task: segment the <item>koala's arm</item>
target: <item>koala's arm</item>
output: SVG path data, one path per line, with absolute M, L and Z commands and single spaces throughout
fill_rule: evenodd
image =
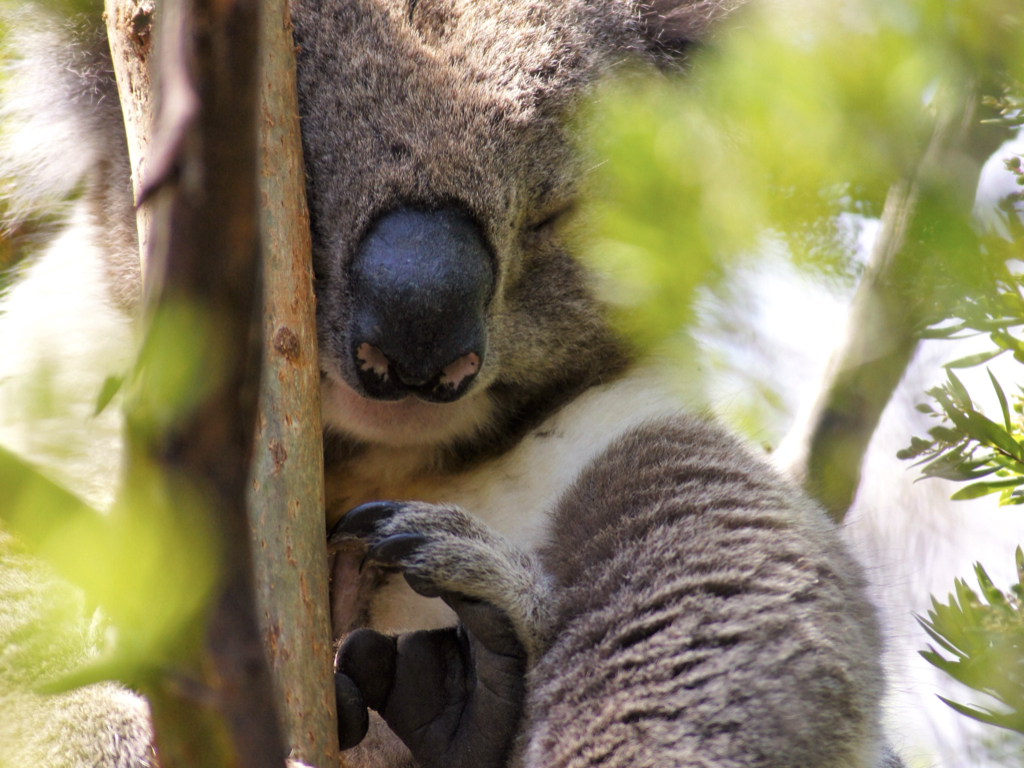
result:
M 40 685 L 56 680 L 89 660 L 95 652 L 102 626 L 84 611 L 80 593 L 52 576 L 45 566 L 20 550 L 12 537 L 0 529 L 0 765 L 16 768 L 150 768 L 155 765 L 148 706 L 142 697 L 113 683 L 91 685 L 62 694 L 44 695 L 36 692 Z
M 443 596 L 464 620 L 442 643 L 417 643 L 402 665 L 403 647 L 425 632 L 392 639 L 361 633 L 342 648 L 341 666 L 425 766 L 571 766 L 598 763 L 605 767 L 769 765 L 867 767 L 883 761 L 878 716 L 881 681 L 879 640 L 873 612 L 862 595 L 862 577 L 820 511 L 727 436 L 700 421 L 681 419 L 653 422 L 624 436 L 585 471 L 552 515 L 549 543 L 537 557 L 516 550 L 459 509 L 422 505 L 383 505 L 346 525 L 370 543 L 370 559 L 401 570 L 420 594 Z M 531 661 L 523 692 L 494 674 L 492 654 L 508 642 L 509 627 Z M 516 737 L 493 725 L 494 712 L 469 706 L 481 686 L 506 698 L 505 716 L 521 710 Z M 461 762 L 446 750 L 463 743 L 466 733 L 486 742 L 490 751 Z M 440 723 L 442 735 L 424 752 L 415 740 Z
M 554 582 L 552 644 L 530 674 L 523 747 L 525 765 L 576 765 L 583 755 L 607 768 L 665 765 L 708 766 L 759 765 L 862 767 L 877 764 L 881 755 L 878 703 L 882 693 L 879 635 L 874 613 L 863 594 L 863 577 L 822 512 L 725 433 L 696 419 L 679 419 L 648 424 L 620 440 L 580 478 L 553 516 L 550 544 L 541 557 Z

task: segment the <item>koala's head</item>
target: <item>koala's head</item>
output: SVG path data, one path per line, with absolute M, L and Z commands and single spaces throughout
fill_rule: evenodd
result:
M 640 4 L 626 0 L 300 0 L 293 9 L 298 57 L 298 86 L 312 231 L 325 423 L 358 440 L 390 444 L 450 444 L 508 431 L 548 411 L 562 399 L 625 366 L 624 348 L 606 326 L 584 272 L 560 237 L 559 219 L 573 208 L 582 171 L 566 123 L 597 77 L 630 56 L 656 63 L 700 36 L 711 19 L 738 3 L 725 0 Z

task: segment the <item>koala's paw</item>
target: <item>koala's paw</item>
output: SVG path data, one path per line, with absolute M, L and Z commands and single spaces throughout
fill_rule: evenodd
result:
M 518 548 L 458 507 L 414 502 L 372 502 L 352 509 L 336 524 L 329 537 L 329 543 L 334 544 L 355 538 L 364 541 L 368 547 L 364 562 L 400 571 L 414 591 L 428 597 L 440 597 L 463 618 L 466 603 L 482 602 L 491 604 L 507 617 L 531 660 L 542 650 L 548 622 L 547 609 L 549 605 L 547 580 L 534 556 Z M 470 629 L 484 631 L 483 626 Z
M 458 627 L 409 633 L 393 638 L 368 629 L 354 631 L 342 644 L 335 664 L 341 747 L 355 746 L 366 732 L 366 706 L 378 711 L 423 767 L 497 768 L 506 764 L 522 712 L 529 655 L 539 641 L 543 625 L 543 578 L 533 559 L 456 507 L 384 502 L 364 505 L 348 513 L 331 532 L 332 544 L 355 537 L 367 542 L 366 561 L 400 571 L 417 593 L 443 599 L 457 612 L 461 622 Z

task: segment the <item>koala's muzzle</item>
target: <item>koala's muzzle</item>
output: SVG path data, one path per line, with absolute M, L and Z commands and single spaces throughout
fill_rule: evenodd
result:
M 363 241 L 350 267 L 352 306 L 350 350 L 359 381 L 368 397 L 392 401 L 413 394 L 432 402 L 450 402 L 460 397 L 468 388 L 483 364 L 486 348 L 486 311 L 495 279 L 492 258 L 477 224 L 457 210 L 425 211 L 399 208 L 380 219 Z

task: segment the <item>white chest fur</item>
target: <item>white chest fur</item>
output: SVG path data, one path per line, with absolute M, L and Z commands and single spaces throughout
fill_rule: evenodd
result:
M 658 384 L 656 375 L 639 371 L 613 383 L 593 388 L 535 428 L 512 450 L 469 471 L 452 475 L 424 473 L 420 468 L 422 455 L 411 449 L 372 448 L 339 480 L 338 512 L 374 499 L 420 500 L 435 503 L 455 503 L 522 548 L 534 549 L 545 539 L 547 519 L 559 499 L 589 463 L 601 454 L 614 440 L 638 424 L 679 411 L 679 404 Z M 371 603 L 371 623 L 378 631 L 393 632 L 453 625 L 455 616 L 440 600 L 416 596 L 399 575 L 376 593 Z

